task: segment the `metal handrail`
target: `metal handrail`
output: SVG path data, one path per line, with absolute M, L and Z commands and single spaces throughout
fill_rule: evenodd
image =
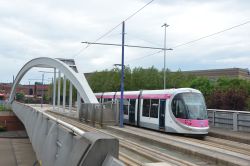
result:
M 206 109 L 209 111 L 224 112 L 228 112 L 235 113 L 241 113 L 250 114 L 250 112 L 246 111 L 242 111 L 232 110 L 228 110 L 214 109 Z

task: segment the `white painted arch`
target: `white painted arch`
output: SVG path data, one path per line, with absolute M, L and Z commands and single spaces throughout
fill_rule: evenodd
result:
M 9 103 L 10 103 L 14 100 L 16 87 L 17 87 L 23 77 L 30 69 L 34 67 L 38 67 L 55 68 L 62 72 L 72 83 L 77 90 L 80 96 L 84 101 L 86 103 L 98 103 L 98 102 L 95 96 L 86 79 L 83 73 L 77 73 L 65 63 L 57 59 L 46 57 L 39 57 L 41 58 L 36 58 L 31 60 L 24 65 L 17 75 L 12 87 L 9 99 Z

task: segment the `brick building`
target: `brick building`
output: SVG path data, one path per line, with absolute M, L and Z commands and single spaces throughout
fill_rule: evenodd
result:
M 31 95 L 35 97 L 40 97 L 42 96 L 42 92 L 43 90 L 44 94 L 48 93 L 49 85 L 41 85 L 37 84 L 33 85 L 23 85 L 19 84 L 16 89 L 16 93 L 22 93 L 26 95 Z M 12 83 L 0 83 L 0 93 L 2 93 L 6 95 L 8 97 L 9 93 L 10 94 L 12 86 Z
M 220 69 L 202 70 L 185 71 L 181 71 L 186 74 L 191 74 L 197 76 L 206 77 L 212 80 L 215 80 L 221 77 L 236 78 L 248 80 L 250 80 L 250 74 L 248 69 L 236 68 L 228 68 L 224 69 Z

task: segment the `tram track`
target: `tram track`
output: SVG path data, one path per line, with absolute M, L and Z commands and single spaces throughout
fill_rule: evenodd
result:
M 145 141 L 150 141 L 155 143 L 159 145 L 156 146 L 161 146 L 168 147 L 187 153 L 204 158 L 208 160 L 212 160 L 216 162 L 218 165 L 218 163 L 224 165 L 250 165 L 250 158 L 249 153 L 245 150 L 241 150 L 243 149 L 227 146 L 223 146 L 223 144 L 217 144 L 210 142 L 187 137 L 177 136 L 167 134 L 159 133 L 159 132 L 142 129 L 128 126 L 126 126 L 126 129 L 121 129 L 114 127 L 110 127 L 115 130 L 119 130 L 119 132 L 124 132 L 124 134 L 136 135 L 142 139 L 143 137 Z M 153 139 L 153 141 L 150 140 Z
M 221 139 L 230 141 L 237 142 L 249 145 L 250 147 L 250 143 L 249 134 L 244 133 L 240 132 L 233 132 L 227 129 L 225 129 L 224 132 L 222 128 L 221 128 L 211 128 L 209 131 L 208 136 L 211 136 L 212 137 Z M 239 134 L 234 134 L 237 133 Z
M 238 142 L 222 139 L 209 136 L 207 136 L 202 140 L 196 138 L 192 138 L 180 136 L 176 136 L 170 135 L 177 140 L 185 140 L 197 143 L 198 144 L 202 144 L 223 149 L 234 152 L 249 156 L 250 156 L 250 145 Z M 149 135 L 165 138 L 169 135 L 163 134 L 157 134 L 159 133 L 152 134 L 156 131 L 151 132 L 148 130 L 141 131 L 140 129 L 140 132 L 144 132 L 146 134 L 151 134 Z M 135 130 L 138 129 L 133 127 L 132 127 L 134 131 Z M 127 126 L 128 128 L 132 126 L 128 126 Z M 250 157 L 249 158 L 250 160 Z
M 137 160 L 123 152 L 119 152 L 119 159 L 124 163 L 129 166 L 140 166 L 144 164 L 138 160 Z
M 223 139 L 215 137 L 208 136 L 204 139 L 207 141 L 216 143 L 225 145 L 238 148 L 243 149 L 248 152 L 249 152 L 248 154 L 250 154 L 250 150 L 250 145 L 248 144 L 243 143 L 229 140 L 225 139 Z
M 213 146 L 223 149 L 235 152 L 250 156 L 250 150 L 249 145 L 245 144 L 232 141 L 220 139 L 212 137 L 207 136 L 209 137 L 202 140 L 193 140 L 196 141 L 198 143 L 205 144 L 211 146 Z
M 194 166 L 198 165 L 184 160 L 182 160 L 172 156 L 148 147 L 146 145 L 142 145 L 138 143 L 132 141 L 105 130 L 99 129 L 94 128 L 68 117 L 66 117 L 62 115 L 58 115 L 57 113 L 50 112 L 48 113 L 52 114 L 58 118 L 79 128 L 85 131 L 86 131 L 102 132 L 103 133 L 119 139 L 120 148 L 119 157 L 122 161 L 128 165 L 143 165 L 143 163 L 148 163 L 165 162 L 169 163 L 173 165 L 184 166 Z

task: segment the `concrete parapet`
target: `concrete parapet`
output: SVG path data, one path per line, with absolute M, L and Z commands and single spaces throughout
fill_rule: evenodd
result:
M 34 109 L 21 103 L 13 102 L 12 104 L 12 108 L 15 113 L 23 123 L 26 129 L 34 150 L 36 153 L 37 158 L 42 165 L 48 166 L 52 165 L 57 166 L 67 165 L 75 166 L 73 165 L 87 166 L 91 165 L 100 166 L 105 162 L 106 166 L 108 161 L 113 163 L 114 160 L 107 160 L 108 155 L 114 158 L 118 158 L 119 144 L 118 140 L 109 136 L 100 133 L 90 132 L 84 132 L 72 126 L 71 128 L 69 124 L 65 124 L 59 120 L 54 119 L 45 113 Z M 114 165 L 123 165 L 118 162 Z

